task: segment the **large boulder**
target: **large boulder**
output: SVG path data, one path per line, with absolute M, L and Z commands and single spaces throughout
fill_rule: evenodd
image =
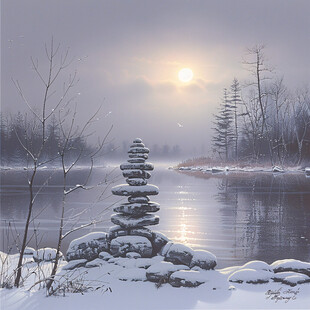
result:
M 197 266 L 203 269 L 207 270 L 212 269 L 216 266 L 217 262 L 216 260 L 216 256 L 214 255 L 210 252 L 203 250 L 195 250 L 197 251 L 193 251 L 193 255 L 192 259 L 190 263 L 190 267 L 192 268 L 195 266 Z
M 108 235 L 104 232 L 92 232 L 82 237 L 72 240 L 68 248 L 66 255 L 68 261 L 72 260 L 81 259 L 85 259 L 89 261 L 93 260 L 98 257 L 100 252 L 109 250 Z
M 155 282 L 167 282 L 171 274 L 176 271 L 181 270 L 189 270 L 189 267 L 184 265 L 175 265 L 170 262 L 167 262 L 163 261 L 161 262 L 160 262 L 150 266 L 146 271 L 146 276 L 148 281 Z
M 191 270 L 181 270 L 173 273 L 171 275 L 169 279 L 169 282 L 172 286 L 177 287 L 196 287 L 206 282 L 206 277 L 202 272 Z
M 165 256 L 165 261 L 171 262 L 175 264 L 181 264 L 185 265 L 190 266 L 191 261 L 193 256 L 193 252 L 194 252 L 191 248 L 180 243 L 173 243 L 169 248 L 167 252 L 164 256 Z
M 241 283 L 245 282 L 251 284 L 257 284 L 268 283 L 271 277 L 271 273 L 262 270 L 260 271 L 252 269 L 241 269 L 231 274 L 228 278 L 229 282 L 237 283 Z
M 163 234 L 159 232 L 154 231 L 153 233 L 152 231 L 152 236 L 151 240 L 153 247 L 153 254 L 156 255 L 169 241 L 169 239 Z
M 152 256 L 152 252 L 153 250 L 151 242 L 146 238 L 141 236 L 121 236 L 112 240 L 110 246 L 110 251 L 112 255 L 117 256 L 124 256 L 129 252 L 134 252 L 138 253 L 143 257 L 147 258 Z

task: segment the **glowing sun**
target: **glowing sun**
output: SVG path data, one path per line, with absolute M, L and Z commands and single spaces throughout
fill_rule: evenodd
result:
M 193 78 L 193 73 L 191 69 L 189 68 L 184 68 L 180 70 L 178 74 L 178 77 L 180 81 L 185 83 L 190 82 Z

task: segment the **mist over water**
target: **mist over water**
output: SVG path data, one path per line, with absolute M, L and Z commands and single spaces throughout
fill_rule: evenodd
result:
M 310 256 L 310 179 L 303 174 L 284 174 L 276 176 L 271 173 L 235 173 L 223 174 L 197 173 L 193 176 L 167 169 L 167 164 L 156 164 L 149 183 L 156 185 L 160 188 L 159 195 L 151 197 L 153 201 L 160 203 L 161 209 L 158 213 L 160 220 L 159 225 L 149 228 L 160 231 L 176 242 L 181 242 L 198 249 L 207 249 L 217 256 L 219 267 L 242 264 L 250 260 L 259 259 L 270 263 L 278 259 L 293 258 L 308 261 Z M 12 232 L 22 232 L 28 206 L 28 196 L 26 182 L 26 171 L 1 171 L 2 184 L 1 189 L 1 227 L 2 235 L 1 250 L 5 250 L 12 241 Z M 61 179 L 61 170 L 55 170 L 47 186 L 40 191 L 36 200 L 34 213 L 38 234 L 37 238 L 32 238 L 29 246 L 56 247 L 56 242 L 62 196 Z M 71 217 L 66 226 L 67 231 L 74 224 L 87 223 L 90 219 L 99 218 L 98 214 L 110 206 L 122 200 L 118 197 L 110 195 L 111 186 L 126 182 L 117 168 L 113 174 L 118 180 L 107 188 L 103 185 L 88 191 L 79 190 L 68 196 L 66 208 L 68 217 Z M 73 233 L 64 241 L 62 251 L 65 252 L 71 240 L 91 231 L 106 230 L 111 226 L 110 216 L 113 212 L 112 207 L 103 213 L 104 221 L 96 226 Z M 87 174 L 87 170 L 82 168 L 72 174 L 69 183 L 73 185 L 80 183 Z M 92 185 L 103 180 L 108 168 L 96 168 L 91 180 Z M 47 170 L 38 175 L 38 184 L 42 183 L 51 171 Z M 104 200 L 98 202 L 97 198 L 105 189 Z M 10 223 L 12 230 L 8 236 L 7 224 Z M 80 213 L 82 215 L 76 218 L 71 216 Z

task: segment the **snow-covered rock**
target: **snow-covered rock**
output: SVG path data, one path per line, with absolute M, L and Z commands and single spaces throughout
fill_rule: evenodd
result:
M 51 261 L 55 260 L 56 256 L 57 250 L 53 248 L 43 248 L 36 250 L 33 254 L 33 258 L 36 262 L 45 261 Z M 60 253 L 59 257 L 62 257 L 63 255 L 61 252 Z
M 303 262 L 299 260 L 291 259 L 286 259 L 282 260 L 278 260 L 272 263 L 270 266 L 273 270 L 275 273 L 287 271 L 292 271 L 305 274 L 309 276 L 310 276 L 310 263 L 306 262 Z
M 195 250 L 194 252 L 193 250 L 193 255 L 192 259 L 190 263 L 190 267 L 192 268 L 195 266 L 197 266 L 203 269 L 207 270 L 212 269 L 216 266 L 217 262 L 216 256 L 210 252 L 203 250 Z
M 158 282 L 162 281 L 163 282 L 167 282 L 169 278 L 170 275 L 174 272 L 180 270 L 189 270 L 189 267 L 184 265 L 175 265 L 170 262 L 166 262 L 162 261 L 163 262 L 160 262 L 150 266 L 146 271 L 146 276 L 149 281 L 154 282 Z
M 289 271 L 287 272 L 282 272 L 274 273 L 271 277 L 273 281 L 277 282 L 281 282 L 286 278 L 292 276 L 297 276 L 301 275 L 307 277 L 305 278 L 310 278 L 306 275 L 295 272 Z
M 153 170 L 154 168 L 153 164 L 149 163 L 123 163 L 125 164 L 121 164 L 120 167 L 121 170 L 137 170 L 135 169 L 144 170 Z
M 26 247 L 24 251 L 24 255 L 29 255 L 33 256 L 36 251 L 34 248 L 30 247 Z
M 146 153 L 149 153 L 149 149 L 145 147 L 139 147 L 133 146 L 135 147 L 131 147 L 128 152 L 130 154 L 135 154 L 140 153 L 140 154 L 144 153 L 148 154 Z
M 129 269 L 126 269 L 120 272 L 118 275 L 119 280 L 126 281 L 145 281 L 147 280 L 146 275 L 146 271 L 145 269 L 137 268 L 133 268 Z
M 149 184 L 148 185 L 138 186 L 133 186 L 125 184 L 121 184 L 116 186 L 112 188 L 112 192 L 114 195 L 125 196 L 141 196 L 152 195 L 156 195 L 160 192 L 157 186 Z
M 128 230 L 130 231 L 128 231 L 130 235 L 142 236 L 148 238 L 150 240 L 152 239 L 153 235 L 151 230 L 147 228 L 143 227 L 139 228 L 133 228 Z
M 151 176 L 152 175 L 148 172 L 144 170 L 133 169 L 131 170 L 124 170 L 122 174 L 123 174 L 124 177 L 129 178 L 138 178 L 149 179 Z
M 102 266 L 105 262 L 105 261 L 99 258 L 97 258 L 91 261 L 86 263 L 85 267 L 88 268 L 98 267 Z
M 241 269 L 248 269 L 261 270 L 273 273 L 273 269 L 265 262 L 263 261 L 255 260 L 247 263 L 242 266 Z
M 141 236 L 122 236 L 116 238 L 111 241 L 110 247 L 110 251 L 112 255 L 117 256 L 124 256 L 129 252 L 135 252 L 139 253 L 142 257 L 151 257 L 153 249 L 152 246 L 151 242 L 146 238 Z
M 113 224 L 119 225 L 125 228 L 131 228 L 144 226 L 155 225 L 159 223 L 159 216 L 158 216 L 151 214 L 146 214 L 142 216 L 136 217 L 130 216 L 132 215 L 118 214 L 114 214 L 110 217 Z
M 80 259 L 76 260 L 73 260 L 69 262 L 64 266 L 61 268 L 64 270 L 72 270 L 76 268 L 83 267 L 86 265 L 87 261 L 86 259 Z
M 272 168 L 272 172 L 277 173 L 283 173 L 284 171 L 281 167 L 277 166 L 273 166 Z
M 126 181 L 129 185 L 134 186 L 142 186 L 147 184 L 147 183 L 146 179 L 140 178 L 127 178 Z M 134 159 L 137 160 L 139 159 Z
M 169 262 L 171 262 L 175 264 L 181 264 L 185 265 L 190 266 L 193 255 L 193 251 L 191 248 L 180 243 L 173 243 L 170 247 L 165 255 L 165 260 Z
M 159 232 L 154 231 L 152 234 L 152 239 L 151 239 L 153 247 L 153 254 L 158 253 L 169 241 L 169 239 L 163 234 Z
M 268 272 L 264 271 L 260 271 L 252 269 L 241 269 L 231 274 L 228 279 L 229 282 L 240 283 L 247 282 L 245 283 L 257 284 L 268 283 L 270 278 L 271 278 L 271 274 Z
M 86 259 L 90 261 L 98 257 L 100 252 L 109 250 L 108 237 L 107 233 L 103 232 L 93 232 L 79 238 L 72 240 L 68 248 L 66 255 L 68 261 L 78 259 Z
M 147 203 L 126 203 L 114 208 L 113 211 L 125 214 L 134 215 L 142 215 L 148 212 L 156 212 L 160 209 L 160 205 L 157 203 L 153 202 L 149 202 Z
M 310 281 L 310 277 L 304 274 L 298 274 L 296 273 L 295 275 L 291 275 L 286 277 L 282 280 L 282 283 L 285 284 L 292 286 L 297 286 L 295 285 L 300 284 L 309 283 Z
M 130 252 L 126 253 L 126 258 L 134 259 L 141 258 L 141 254 L 140 254 L 136 252 Z
M 99 253 L 99 258 L 105 261 L 106 261 L 113 257 L 110 253 L 103 251 Z
M 145 163 L 145 159 L 143 158 L 131 158 L 127 160 L 129 163 Z
M 198 271 L 188 270 L 181 270 L 175 272 L 171 274 L 169 278 L 169 282 L 172 286 L 177 287 L 196 287 L 206 282 L 206 275 Z

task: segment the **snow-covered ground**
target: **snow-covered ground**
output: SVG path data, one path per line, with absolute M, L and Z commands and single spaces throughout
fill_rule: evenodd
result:
M 175 267 L 174 277 L 182 277 L 189 281 L 199 281 L 204 283 L 195 288 L 183 287 L 173 287 L 168 283 L 158 284 L 145 281 L 148 268 L 159 269 L 155 266 L 162 266 L 161 270 L 162 274 L 168 269 L 170 263 L 162 262 L 163 257 L 157 256 L 149 259 L 137 258 L 112 258 L 103 256 L 86 265 L 72 270 L 66 270 L 67 262 L 62 261 L 56 282 L 61 285 L 57 296 L 46 297 L 46 291 L 42 287 L 44 275 L 48 275 L 51 269 L 51 262 L 34 262 L 31 255 L 24 261 L 24 276 L 29 275 L 22 288 L 0 289 L 1 303 L 1 309 L 6 310 L 20 309 L 27 310 L 42 309 L 46 310 L 63 309 L 95 309 L 100 308 L 112 310 L 122 309 L 148 309 L 152 310 L 185 309 L 310 309 L 310 283 L 296 284 L 310 280 L 309 276 L 302 273 L 282 271 L 288 268 L 310 272 L 310 264 L 293 260 L 278 261 L 270 265 L 259 261 L 250 262 L 242 266 L 236 266 L 223 269 L 207 270 L 196 268 L 197 270 L 178 271 Z M 9 274 L 16 263 L 17 255 L 12 255 L 8 258 Z M 68 289 L 78 291 L 78 293 L 67 292 Z M 284 278 L 292 281 L 283 283 Z M 2 258 L 7 257 L 2 252 Z M 32 287 L 36 281 L 40 282 Z

